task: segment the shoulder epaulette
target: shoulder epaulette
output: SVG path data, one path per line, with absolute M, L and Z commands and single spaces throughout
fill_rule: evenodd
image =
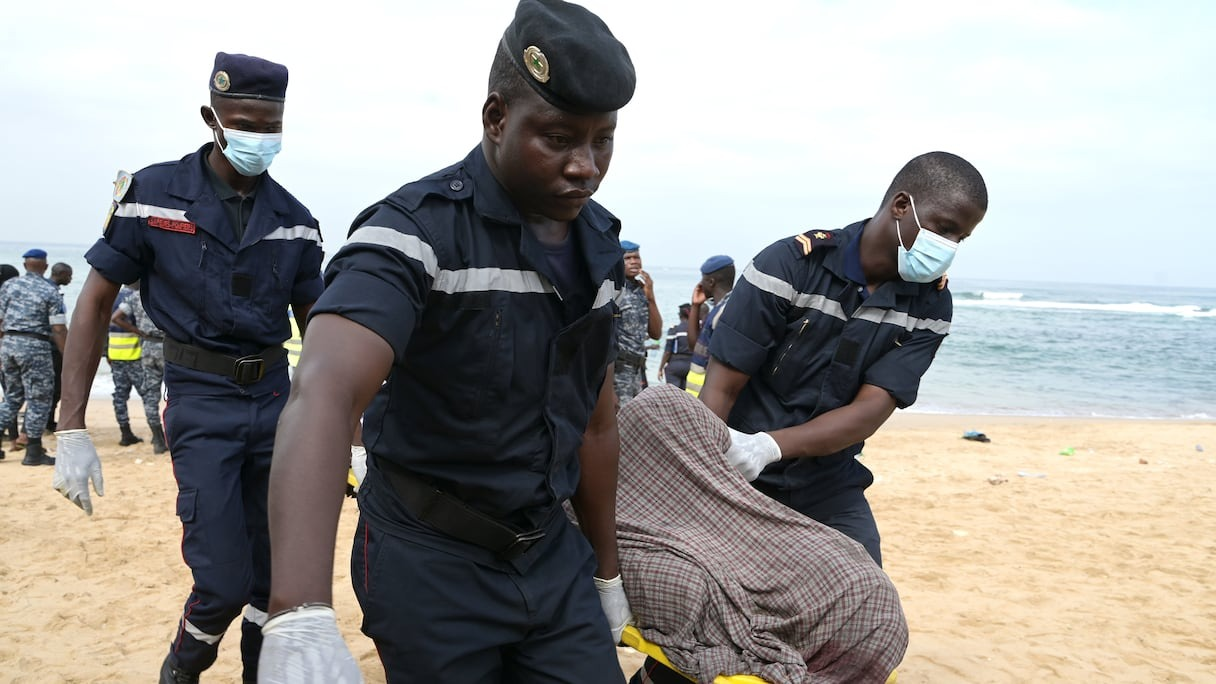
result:
M 802 256 L 806 256 L 810 255 L 815 247 L 820 246 L 834 246 L 836 243 L 836 236 L 834 231 L 811 230 L 801 234 L 796 235 L 792 238 L 795 248 L 801 251 Z

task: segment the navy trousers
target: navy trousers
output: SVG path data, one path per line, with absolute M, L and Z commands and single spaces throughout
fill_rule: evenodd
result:
M 374 468 L 360 488 L 361 514 L 352 552 L 352 583 L 364 614 L 362 630 L 374 641 L 390 684 L 436 682 L 622 684 L 623 680 L 608 626 L 593 581 L 595 559 L 588 541 L 563 515 L 550 525 L 547 538 L 514 563 L 499 561 L 488 552 L 448 538 L 402 511 L 385 481 Z
M 186 396 L 170 394 L 164 413 L 164 424 L 178 487 L 177 512 L 183 527 L 182 554 L 195 580 L 170 648 L 172 664 L 187 672 L 202 672 L 214 663 L 222 637 L 232 621 L 246 607 L 241 646 L 244 681 L 255 681 L 270 586 L 270 559 L 267 508 L 268 481 L 276 424 L 288 394 L 285 390 L 258 396 Z

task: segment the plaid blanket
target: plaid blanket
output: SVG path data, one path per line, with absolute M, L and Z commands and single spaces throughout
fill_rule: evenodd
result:
M 620 410 L 621 457 L 617 517 L 622 575 L 638 628 L 646 639 L 662 647 L 675 666 L 706 684 L 719 674 L 753 674 L 775 684 L 821 682 L 883 682 L 903 657 L 909 635 L 895 586 L 859 544 L 754 490 L 723 458 L 731 440 L 725 425 L 694 397 L 666 383 L 646 390 Z

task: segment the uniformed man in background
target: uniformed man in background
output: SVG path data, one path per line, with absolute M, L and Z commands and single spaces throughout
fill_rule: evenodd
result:
M 646 385 L 646 344 L 649 339 L 658 339 L 663 333 L 662 320 L 656 301 L 651 276 L 643 269 L 639 244 L 626 240 L 621 242 L 621 246 L 626 282 L 616 301 L 621 314 L 618 326 L 618 353 L 614 380 L 618 406 L 623 405 L 637 395 Z
M 363 612 L 363 631 L 373 639 L 390 682 L 622 682 L 614 646 L 630 615 L 619 574 L 615 530 L 615 495 L 619 446 L 613 388 L 615 294 L 624 285 L 618 220 L 592 199 L 612 160 L 617 113 L 633 96 L 636 75 L 628 53 L 599 18 L 580 6 L 554 0 L 523 0 L 498 45 L 482 110 L 483 140 L 461 161 L 393 193 L 358 216 L 346 243 L 328 266 L 326 291 L 316 305 L 290 399 L 278 432 L 271 488 L 274 588 L 261 670 L 273 682 L 358 682 L 359 670 L 342 639 L 331 604 L 334 543 L 353 429 L 361 417 L 369 471 L 358 489 L 360 520 L 352 554 L 352 581 Z M 569 498 L 578 517 L 581 534 L 562 510 Z
M 140 391 L 146 418 L 151 434 L 151 443 L 154 454 L 162 454 L 168 450 L 160 416 L 160 401 L 164 372 L 164 355 L 163 350 L 164 334 L 149 317 L 142 305 L 142 296 L 136 288 L 128 297 L 118 303 L 111 319 L 112 324 L 139 338 L 140 356 L 139 360 L 142 384 Z
M 122 285 L 114 301 L 107 339 L 106 360 L 109 366 L 113 388 L 112 401 L 115 417 L 120 430 L 120 446 L 128 446 L 144 442 L 131 430 L 128 403 L 133 388 L 146 404 L 145 381 L 142 362 L 142 342 L 137 329 L 133 330 L 126 328 L 114 319 L 122 304 L 135 295 L 138 283 Z
M 54 432 L 57 427 L 56 412 L 61 396 L 62 353 L 58 347 L 52 346 L 53 380 L 53 390 L 51 404 L 46 428 L 47 432 Z M 66 316 L 66 305 L 63 298 L 62 289 L 71 283 L 73 278 L 73 270 L 71 266 L 63 262 L 58 262 L 51 266 L 49 279 L 55 286 L 60 295 L 61 311 Z
M 143 307 L 158 329 L 163 329 L 167 402 L 164 419 L 178 491 L 176 510 L 183 526 L 182 553 L 194 580 L 160 672 L 160 682 L 195 682 L 212 663 L 229 624 L 245 609 L 241 642 L 244 682 L 255 681 L 269 594 L 269 543 L 265 500 L 276 425 L 290 388 L 283 342 L 289 338 L 288 306 L 302 322 L 322 288 L 319 226 L 307 209 L 265 172 L 280 149 L 288 71 L 284 66 L 260 58 L 220 52 L 208 76 L 210 103 L 199 110 L 211 141 L 179 161 L 155 165 L 116 180 L 112 216 L 101 239 L 85 254 L 92 268 L 75 307 L 64 363 L 64 384 L 55 487 L 90 514 L 89 480 L 102 495 L 101 465 L 85 428 L 85 406 L 100 354 L 96 341 L 112 319 L 111 306 L 120 284 L 140 280 Z
M 0 328 L 3 332 L 3 339 L 0 343 L 0 368 L 4 376 L 5 400 L 0 409 L 0 425 L 6 425 L 17 415 L 23 402 L 27 406 L 23 427 L 27 441 L 22 465 L 54 465 L 56 459 L 46 454 L 42 440 L 50 412 L 53 390 L 53 373 L 52 347 L 63 351 L 66 333 L 63 303 L 57 287 L 44 277 L 47 265 L 45 250 L 31 249 L 23 254 L 25 274 L 7 281 L 0 288 Z

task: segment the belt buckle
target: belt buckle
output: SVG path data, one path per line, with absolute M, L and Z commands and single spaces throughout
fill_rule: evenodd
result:
M 255 355 L 243 357 L 236 360 L 233 371 L 233 378 L 236 383 L 242 385 L 252 384 L 262 379 L 265 368 L 265 362 L 263 358 Z
M 513 559 L 525 553 L 538 542 L 545 537 L 546 532 L 542 529 L 537 529 L 527 532 L 516 534 L 513 542 L 505 549 L 497 554 L 500 559 L 508 561 Z

